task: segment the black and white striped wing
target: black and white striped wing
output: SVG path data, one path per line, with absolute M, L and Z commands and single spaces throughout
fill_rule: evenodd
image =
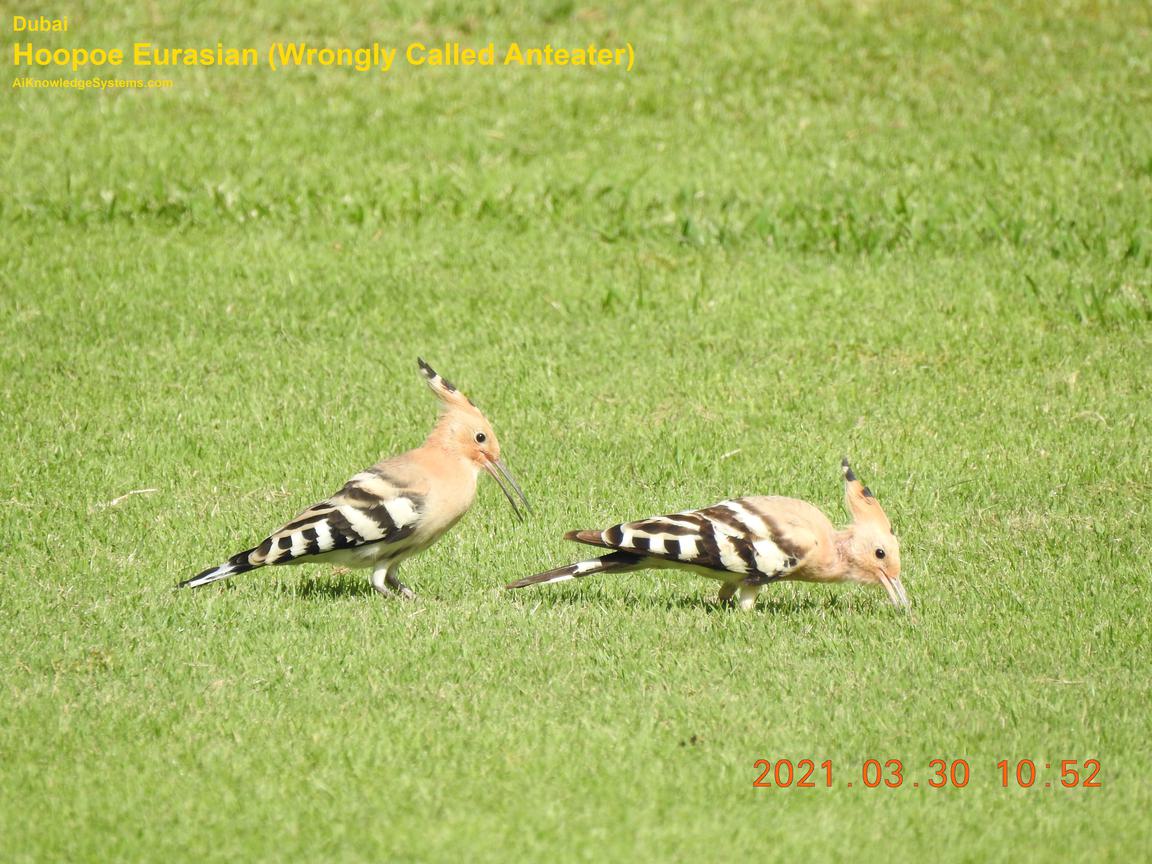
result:
M 414 492 L 397 488 L 379 481 L 379 476 L 365 471 L 351 480 L 336 495 L 309 508 L 269 536 L 250 553 L 249 560 L 253 566 L 281 564 L 343 550 L 348 550 L 379 543 L 400 543 L 415 531 L 420 521 L 424 497 Z
M 794 542 L 786 541 L 771 516 L 748 499 L 734 499 L 704 508 L 614 525 L 602 531 L 580 531 L 567 534 L 568 539 L 714 571 L 743 575 L 750 584 L 762 584 L 782 577 L 799 565 L 807 551 Z
M 403 483 L 403 475 L 394 464 L 382 463 L 355 476 L 335 495 L 307 509 L 252 548 L 235 554 L 222 564 L 205 570 L 178 584 L 183 588 L 195 588 L 264 566 L 309 561 L 328 561 L 356 566 L 371 566 L 388 552 L 382 545 L 394 544 L 399 552 L 420 526 L 424 510 L 426 489 L 416 490 L 413 482 Z

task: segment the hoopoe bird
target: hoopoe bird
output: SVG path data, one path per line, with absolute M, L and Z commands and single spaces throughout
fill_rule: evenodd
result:
M 310 563 L 331 563 L 353 568 L 371 568 L 371 585 L 383 595 L 416 596 L 397 576 L 401 562 L 431 546 L 463 517 L 474 501 L 481 469 L 494 478 L 520 520 L 524 518 L 509 485 L 527 510 L 528 502 L 518 483 L 500 459 L 500 444 L 488 420 L 465 395 L 418 357 L 419 367 L 428 385 L 441 402 L 441 412 L 434 428 L 420 447 L 382 461 L 351 478 L 337 493 L 303 511 L 252 548 L 235 554 L 221 565 L 204 571 L 178 585 L 195 588 L 265 566 Z
M 618 573 L 650 568 L 680 568 L 720 581 L 719 601 L 730 605 L 738 592 L 740 609 L 752 610 L 761 589 L 772 582 L 790 580 L 821 583 L 848 582 L 882 585 L 894 606 L 908 608 L 908 600 L 900 578 L 899 546 L 888 518 L 872 493 L 854 474 L 846 457 L 842 463 L 846 502 L 854 522 L 839 532 L 821 511 L 805 501 L 779 496 L 757 496 L 727 500 L 709 507 L 614 525 L 604 530 L 579 530 L 566 533 L 564 538 L 612 550 L 609 554 L 533 575 L 505 586 L 509 589 L 571 580 L 604 573 Z

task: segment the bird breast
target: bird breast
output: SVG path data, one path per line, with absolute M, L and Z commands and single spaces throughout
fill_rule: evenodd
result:
M 451 472 L 451 475 L 429 485 L 429 493 L 425 501 L 425 506 L 415 536 L 418 542 L 431 542 L 449 529 L 459 521 L 473 504 L 477 493 L 478 469 L 469 464 Z

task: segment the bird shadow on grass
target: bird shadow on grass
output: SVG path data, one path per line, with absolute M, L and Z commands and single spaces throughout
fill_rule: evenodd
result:
M 667 610 L 693 610 L 710 614 L 761 615 L 798 615 L 821 611 L 828 612 L 846 611 L 850 605 L 837 596 L 829 597 L 799 596 L 761 597 L 752 611 L 744 612 L 732 604 L 721 604 L 715 596 L 710 594 L 686 594 L 673 597 L 648 595 L 630 592 L 612 596 L 605 592 L 570 591 L 557 592 L 543 601 L 547 606 L 594 607 L 609 608 L 623 606 L 633 610 L 663 608 Z
M 701 608 L 710 612 L 723 612 L 731 614 L 809 618 L 813 616 L 832 617 L 870 616 L 892 612 L 890 608 L 883 604 L 871 605 L 845 593 L 839 593 L 823 595 L 815 593 L 780 594 L 775 596 L 770 593 L 759 598 L 753 610 L 744 612 L 733 606 L 721 605 L 715 598 L 703 597 L 684 597 L 664 602 L 667 608 Z
M 276 594 L 293 598 L 309 600 L 330 600 L 348 597 L 370 596 L 376 593 L 366 578 L 343 575 L 327 575 L 323 576 L 308 576 L 298 579 L 279 580 L 275 585 Z
M 669 609 L 698 609 L 713 613 L 792 616 L 822 611 L 826 612 L 843 611 L 847 606 L 839 602 L 838 598 L 828 599 L 785 597 L 770 598 L 761 597 L 752 610 L 745 612 L 733 604 L 722 604 L 714 597 L 700 596 L 698 597 L 679 597 L 665 601 L 663 605 Z

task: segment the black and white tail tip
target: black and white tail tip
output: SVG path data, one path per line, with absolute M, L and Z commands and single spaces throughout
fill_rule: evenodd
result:
M 539 584 L 547 584 L 567 581 L 607 572 L 618 572 L 628 569 L 633 569 L 642 561 L 643 556 L 622 552 L 616 552 L 597 558 L 584 561 L 529 576 L 506 585 L 506 589 L 516 589 Z
M 233 556 L 224 563 L 216 567 L 206 569 L 197 575 L 178 584 L 176 588 L 195 588 L 205 585 L 256 569 L 258 565 L 250 563 L 250 555 L 254 550 L 250 549 Z

